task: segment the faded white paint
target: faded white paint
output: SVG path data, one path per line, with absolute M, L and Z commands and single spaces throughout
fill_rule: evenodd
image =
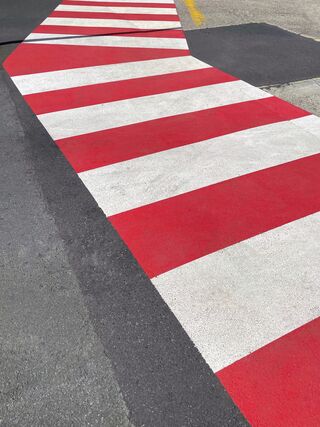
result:
M 80 177 L 107 216 L 112 215 L 194 190 L 229 179 L 311 155 L 320 153 L 320 139 L 296 126 L 294 121 L 287 121 L 258 127 L 169 150 L 80 173 Z
M 161 295 L 182 325 L 213 371 L 216 372 L 243 357 L 320 315 L 320 288 L 319 284 L 320 270 L 319 266 L 320 252 L 320 212 L 272 230 L 179 267 L 152 280 Z
M 242 81 L 234 81 L 230 82 L 205 86 L 159 94 L 89 106 L 39 115 L 38 118 L 48 131 L 53 139 L 60 139 L 96 131 L 113 128 L 146 121 L 215 107 L 256 99 L 260 99 L 270 97 L 270 95 Z

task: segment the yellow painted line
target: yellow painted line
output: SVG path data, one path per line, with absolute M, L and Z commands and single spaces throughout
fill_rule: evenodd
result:
M 184 0 L 184 2 L 187 7 L 191 17 L 193 21 L 196 26 L 201 26 L 204 21 L 205 21 L 205 17 L 201 11 L 198 8 L 196 4 L 196 0 Z

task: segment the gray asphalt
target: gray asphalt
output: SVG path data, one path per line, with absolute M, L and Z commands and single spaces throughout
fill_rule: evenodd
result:
M 246 422 L 177 321 L 136 262 L 82 183 L 21 97 L 4 71 L 0 71 L 1 118 L 0 133 L 1 142 L 0 171 L 1 194 L 0 215 L 1 236 L 0 243 L 1 283 L 0 359 L 2 380 L 0 387 L 0 424 L 6 426 L 80 426 L 85 425 L 120 426 L 246 426 Z M 1 18 L 1 60 L 40 22 L 58 2 L 47 0 L 21 0 L 14 2 L 6 0 L 0 5 L 5 12 Z
M 0 115 L 3 119 L 0 125 L 1 155 L 0 160 L 1 202 L 0 243 L 0 264 L 1 278 L 0 299 L 1 303 L 0 318 L 0 426 L 42 426 L 97 425 L 130 426 L 129 413 L 116 380 L 110 359 L 106 356 L 104 347 L 94 331 L 76 276 L 69 262 L 67 245 L 60 236 L 54 217 L 50 213 L 36 173 L 31 147 L 34 141 L 51 144 L 45 132 L 38 126 L 31 112 L 23 108 L 23 102 L 13 87 L 5 72 L 0 69 Z M 55 7 L 58 1 L 25 1 L 25 14 L 21 13 L 22 3 L 4 0 L 1 5 L 0 57 L 2 62 L 28 33 Z
M 280 98 L 299 106 L 304 109 L 320 117 L 320 78 L 316 78 L 314 79 L 304 80 L 296 82 L 290 82 L 285 84 L 279 85 L 274 85 L 263 87 L 263 89 L 276 96 L 280 97 Z

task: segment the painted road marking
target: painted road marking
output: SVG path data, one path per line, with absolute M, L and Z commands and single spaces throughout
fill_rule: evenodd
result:
M 70 18 L 99 19 L 109 19 L 113 20 L 118 18 L 124 20 L 153 21 L 159 21 L 164 22 L 168 21 L 179 22 L 179 19 L 177 15 L 155 14 L 141 14 L 133 13 L 129 14 L 123 13 L 118 13 L 96 12 L 70 12 L 54 11 L 50 16 L 54 18 L 56 17 L 63 18 Z
M 296 120 L 296 124 L 306 131 L 311 133 L 315 135 L 317 137 L 319 137 L 320 133 L 320 122 L 319 118 L 313 115 L 307 115 L 309 116 L 303 118 L 303 120 Z
M 304 131 L 287 122 L 283 122 L 246 130 L 197 143 L 173 149 L 111 165 L 91 170 L 81 173 L 80 177 L 108 217 L 112 215 L 192 191 L 210 185 L 243 175 L 315 154 L 320 153 L 320 140 L 311 134 L 305 135 Z
M 62 70 L 66 69 L 78 68 L 110 64 L 115 64 L 173 57 L 184 56 L 189 56 L 189 50 L 161 49 L 126 48 L 110 47 L 100 47 L 53 45 L 48 45 L 24 43 L 15 50 L 15 57 L 10 56 L 6 61 L 6 65 L 12 76 Z
M 320 230 L 320 215 L 318 213 L 289 224 L 272 230 L 188 264 L 154 279 L 157 289 L 185 328 L 211 367 L 216 372 L 274 340 L 320 315 L 320 306 L 315 302 L 320 300 L 320 291 L 317 278 L 317 260 L 320 248 L 320 243 L 318 237 Z M 311 241 L 304 238 L 306 234 L 317 233 Z
M 163 29 L 160 31 L 156 30 L 156 31 L 146 29 L 144 30 L 138 30 L 130 28 L 97 27 L 75 26 L 71 27 L 62 25 L 41 25 L 35 29 L 33 33 L 41 33 L 77 35 L 96 35 L 101 36 L 110 35 L 118 35 L 124 37 L 132 37 L 133 35 L 138 38 L 139 37 L 166 38 L 184 38 L 184 32 L 179 28 L 167 29 Z
M 156 31 L 146 29 L 144 30 L 138 30 L 130 28 L 126 28 L 100 27 L 73 26 L 57 25 L 41 25 L 35 29 L 33 33 L 41 33 L 77 35 L 96 35 L 100 36 L 109 35 L 118 35 L 124 37 L 130 37 L 134 35 L 136 37 L 169 38 L 185 38 L 183 32 L 180 27 L 175 28 L 171 29 L 161 29 L 161 31 L 156 30 Z
M 60 139 L 96 131 L 113 128 L 179 114 L 191 112 L 254 99 L 260 99 L 270 97 L 271 95 L 241 81 L 234 81 L 232 82 L 224 83 L 170 92 L 162 94 L 148 96 L 85 107 L 39 115 L 38 117 L 41 122 L 46 128 L 53 139 Z
M 150 0 L 138 2 L 136 2 L 132 0 L 119 0 L 119 1 L 115 3 L 122 3 L 123 4 L 128 3 L 132 3 L 141 4 L 139 3 L 150 4 L 156 3 L 163 4 L 167 4 L 174 5 L 174 4 L 173 0 Z M 75 3 L 73 2 L 100 3 L 114 3 L 116 2 L 113 0 L 69 0 L 69 2 Z
M 128 7 L 122 6 L 122 7 L 88 6 L 79 6 L 67 5 L 63 4 L 59 6 L 54 10 L 61 11 L 67 11 L 90 12 L 107 12 L 111 13 L 142 14 L 160 14 L 177 15 L 176 9 L 170 8 L 156 8 L 134 7 Z
M 308 113 L 286 102 L 274 97 L 232 104 L 226 106 L 173 116 L 113 129 L 77 136 L 56 141 L 62 151 L 77 172 L 81 172 L 119 162 L 202 141 L 212 138 L 247 129 L 306 116 Z
M 147 1 L 143 2 L 136 2 L 129 0 L 127 2 L 110 0 L 103 0 L 99 1 L 93 0 L 64 0 L 62 4 L 67 5 L 91 6 L 95 6 L 128 7 L 137 7 L 160 8 L 166 8 L 164 9 L 170 8 L 175 9 L 175 4 L 171 2 L 169 3 L 162 2 L 156 3 L 151 3 Z
M 320 357 L 320 319 L 319 317 L 251 354 L 218 373 L 218 377 L 227 389 L 239 407 L 246 415 L 251 425 L 256 426 L 314 426 L 319 424 L 320 419 L 319 415 L 320 397 L 318 386 L 320 379 L 319 361 Z
M 316 411 L 305 403 L 313 395 L 320 395 L 319 382 L 314 383 L 314 369 L 305 369 L 302 383 L 288 382 L 297 399 L 293 409 L 282 404 L 287 397 L 283 372 L 256 396 L 251 390 L 265 381 L 264 368 L 275 369 L 272 353 L 289 363 L 281 343 L 293 336 L 292 349 L 302 333 L 312 351 L 318 347 L 308 334 L 320 331 L 318 322 L 320 301 L 318 282 L 320 188 L 319 183 L 320 119 L 191 57 L 186 45 L 173 0 L 143 2 L 96 0 L 67 0 L 52 13 L 6 61 L 5 67 L 31 107 L 84 182 L 213 370 L 220 378 L 252 425 L 280 425 L 299 407 L 299 418 Z M 314 364 L 313 358 L 300 356 L 299 363 Z M 280 391 L 273 400 L 273 387 Z
M 232 81 L 236 79 L 220 71 L 210 68 L 202 68 L 204 69 L 194 70 L 140 78 L 136 79 L 123 80 L 115 82 L 102 83 L 90 86 L 67 89 L 41 94 L 33 94 L 25 98 L 36 114 L 41 114 L 99 104 L 158 94 L 197 87 L 204 86 Z
M 201 26 L 205 20 L 205 16 L 203 14 L 199 9 L 196 4 L 196 1 L 194 0 L 184 0 L 184 2 L 188 9 L 190 15 L 192 19 L 196 26 Z

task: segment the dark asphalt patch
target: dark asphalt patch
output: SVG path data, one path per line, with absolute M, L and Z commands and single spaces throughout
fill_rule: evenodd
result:
M 212 65 L 256 86 L 279 84 L 320 77 L 320 43 L 313 40 L 265 23 L 253 23 L 240 25 L 186 31 L 186 36 L 192 55 L 207 63 Z

